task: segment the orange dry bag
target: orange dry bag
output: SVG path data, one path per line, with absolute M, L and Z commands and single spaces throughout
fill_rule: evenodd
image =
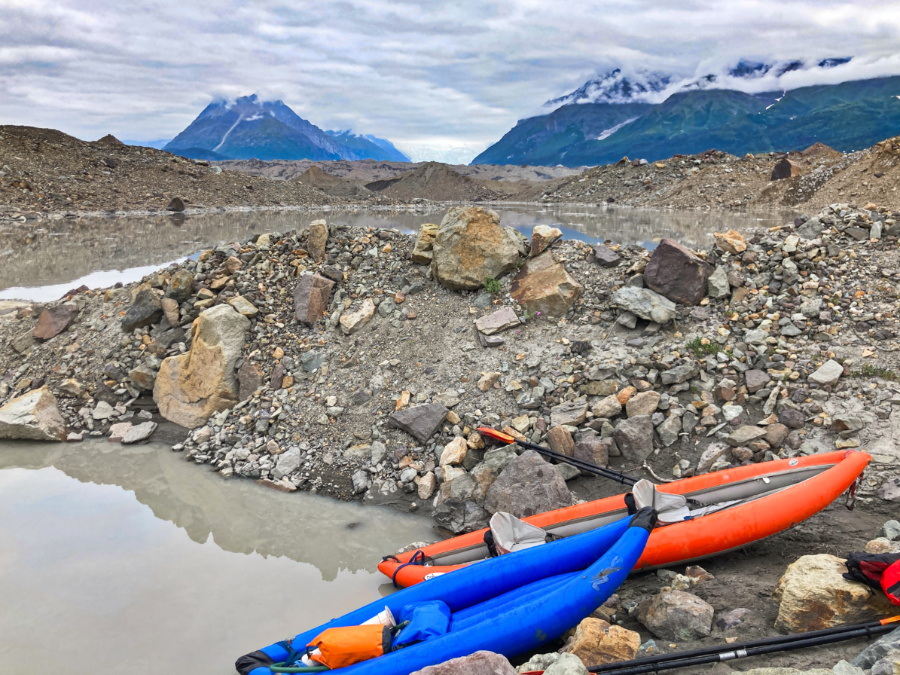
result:
M 377 657 L 391 651 L 391 633 L 390 628 L 381 624 L 328 628 L 311 641 L 307 647 L 308 652 L 318 649 L 320 653 L 310 655 L 310 659 L 320 663 L 331 669 L 337 669 Z

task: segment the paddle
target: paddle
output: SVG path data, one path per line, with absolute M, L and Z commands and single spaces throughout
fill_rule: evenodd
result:
M 727 661 L 735 659 L 817 646 L 863 637 L 870 637 L 893 631 L 900 620 L 900 616 L 895 616 L 890 618 L 859 624 L 803 633 L 761 639 L 728 645 L 727 649 L 716 646 L 643 658 L 629 661 L 606 664 L 587 668 L 590 673 L 602 673 L 606 675 L 635 675 L 690 666 Z
M 507 444 L 517 444 L 521 447 L 534 450 L 544 455 L 576 467 L 586 472 L 607 478 L 632 487 L 638 480 L 627 475 L 595 464 L 584 460 L 568 457 L 549 448 L 525 441 L 521 441 L 512 436 L 488 427 L 480 427 L 476 430 L 482 435 Z

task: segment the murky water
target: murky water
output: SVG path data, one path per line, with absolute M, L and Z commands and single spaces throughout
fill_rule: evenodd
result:
M 44 221 L 38 224 L 0 223 L 0 299 L 50 301 L 83 284 L 95 289 L 135 281 L 166 264 L 218 244 L 243 240 L 254 234 L 302 228 L 321 217 L 331 224 L 391 228 L 413 233 L 425 222 L 440 222 L 446 209 L 430 212 L 361 209 L 318 211 L 269 211 L 213 213 L 175 219 L 167 216 L 126 217 Z M 652 249 L 661 237 L 671 236 L 693 247 L 709 245 L 712 232 L 732 228 L 742 231 L 784 223 L 786 214 L 745 214 L 714 212 L 662 211 L 613 206 L 552 205 L 506 205 L 496 208 L 503 224 L 518 228 L 529 236 L 534 225 L 543 224 L 562 228 L 565 237 L 595 242 L 608 239 L 625 244 L 636 243 Z
M 306 494 L 282 494 L 243 480 L 225 481 L 161 445 L 123 446 L 100 440 L 77 444 L 0 443 L 0 673 L 228 674 L 237 657 L 370 602 L 389 590 L 374 567 L 381 556 L 414 541 L 435 540 L 428 520 L 381 508 L 342 503 Z

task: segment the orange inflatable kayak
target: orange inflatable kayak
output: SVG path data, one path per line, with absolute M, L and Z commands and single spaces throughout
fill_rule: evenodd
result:
M 740 548 L 787 529 L 819 512 L 851 487 L 872 458 L 866 452 L 837 451 L 742 466 L 680 480 L 657 487 L 658 492 L 683 495 L 688 499 L 690 514 L 686 519 L 654 529 L 643 554 L 634 569 L 643 570 L 685 563 Z M 379 570 L 399 586 L 408 586 L 490 557 L 482 529 L 404 553 L 385 557 L 378 566 Z M 628 516 L 623 494 L 526 517 L 522 520 L 545 530 L 553 538 L 571 536 Z

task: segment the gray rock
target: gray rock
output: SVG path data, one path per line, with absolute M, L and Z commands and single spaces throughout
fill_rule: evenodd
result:
M 885 481 L 879 489 L 878 496 L 882 499 L 893 502 L 900 502 L 900 478 L 896 477 Z
M 478 330 L 485 335 L 491 335 L 516 326 L 522 325 L 517 316 L 511 307 L 506 306 L 501 309 L 489 315 L 477 319 L 475 323 Z
M 166 296 L 175 300 L 180 303 L 190 298 L 193 292 L 193 287 L 194 275 L 189 271 L 183 268 L 176 271 L 171 278 L 166 292 Z
M 727 271 L 724 266 L 718 266 L 714 272 L 709 276 L 708 283 L 708 295 L 713 298 L 719 299 L 727 297 L 730 293 L 730 285 L 728 280 Z
M 813 373 L 807 378 L 811 381 L 824 386 L 836 383 L 843 374 L 843 366 L 834 360 L 829 359 Z
M 733 447 L 737 447 L 744 446 L 753 441 L 763 439 L 766 435 L 766 429 L 761 427 L 746 425 L 739 427 L 726 439 L 727 443 Z
M 621 261 L 621 257 L 615 252 L 603 244 L 597 244 L 593 249 L 594 258 L 600 266 L 609 268 L 618 266 Z
M 676 312 L 675 303 L 659 294 L 649 289 L 626 286 L 613 292 L 611 299 L 616 306 L 632 313 L 643 319 L 663 325 L 674 319 Z
M 149 421 L 140 424 L 134 425 L 130 428 L 122 439 L 122 444 L 134 444 L 149 439 L 150 437 L 155 431 L 158 425 L 155 422 Z
M 57 400 L 46 386 L 12 399 L 0 408 L 0 439 L 13 439 L 47 441 L 63 441 L 67 435 L 65 423 L 59 411 Z
M 301 461 L 301 450 L 296 447 L 292 447 L 280 455 L 279 454 L 273 473 L 273 478 L 277 481 L 299 469 Z
M 453 499 L 447 499 L 437 506 L 433 513 L 433 518 L 436 524 L 454 534 L 460 534 L 486 527 L 489 519 L 489 514 L 480 506 L 472 500 L 460 501 Z
M 650 415 L 633 416 L 619 422 L 615 429 L 614 436 L 617 446 L 625 460 L 629 463 L 640 464 L 653 452 L 653 435 L 654 429 Z
M 557 468 L 543 460 L 536 452 L 529 450 L 510 462 L 489 488 L 484 508 L 492 514 L 502 510 L 520 518 L 563 507 L 572 505 L 573 498 Z
M 799 410 L 792 408 L 786 408 L 779 413 L 778 422 L 792 429 L 802 429 L 805 423 L 805 415 Z
M 562 425 L 577 426 L 585 421 L 588 408 L 587 399 L 579 399 L 575 401 L 568 401 L 551 408 L 551 426 L 557 426 Z
M 854 666 L 865 669 L 870 669 L 875 663 L 883 658 L 889 653 L 895 650 L 900 650 L 900 627 L 885 635 L 869 645 L 850 663 Z
M 354 494 L 360 494 L 367 491 L 371 484 L 368 472 L 362 469 L 360 469 L 353 474 L 351 479 L 354 491 Z
M 752 394 L 755 393 L 766 386 L 771 381 L 771 377 L 764 371 L 757 369 L 750 369 L 745 372 L 745 380 L 748 392 Z
M 658 638 L 675 641 L 691 641 L 710 635 L 714 613 L 714 608 L 696 595 L 682 591 L 664 590 L 638 606 L 637 619 Z
M 841 432 L 846 431 L 853 432 L 860 431 L 866 425 L 860 417 L 846 413 L 839 413 L 834 416 L 832 422 L 832 430 L 836 432 Z
M 157 323 L 162 319 L 163 311 L 159 296 L 153 289 L 144 289 L 138 293 L 121 322 L 122 330 L 129 333 L 136 329 Z
M 586 667 L 579 657 L 574 654 L 573 653 L 552 653 L 535 655 L 531 657 L 529 661 L 517 668 L 517 673 L 522 673 L 534 671 L 543 671 L 545 675 L 589 675 Z
M 882 536 L 892 541 L 900 539 L 900 523 L 896 520 L 889 520 L 884 523 L 881 530 L 881 536 Z
M 421 443 L 426 443 L 438 429 L 448 414 L 448 409 L 440 402 L 403 409 L 395 412 L 389 416 L 389 424 L 410 434 Z
M 592 436 L 581 439 L 574 447 L 574 458 L 602 467 L 608 466 L 609 454 L 609 443 L 610 439 L 602 439 L 595 436 Z
M 656 428 L 656 430 L 664 446 L 669 447 L 677 441 L 682 428 L 682 423 L 680 418 L 675 415 L 670 415 L 665 421 Z
M 664 385 L 680 384 L 696 376 L 699 371 L 698 366 L 696 362 L 690 362 L 669 369 L 661 373 L 661 380 Z

